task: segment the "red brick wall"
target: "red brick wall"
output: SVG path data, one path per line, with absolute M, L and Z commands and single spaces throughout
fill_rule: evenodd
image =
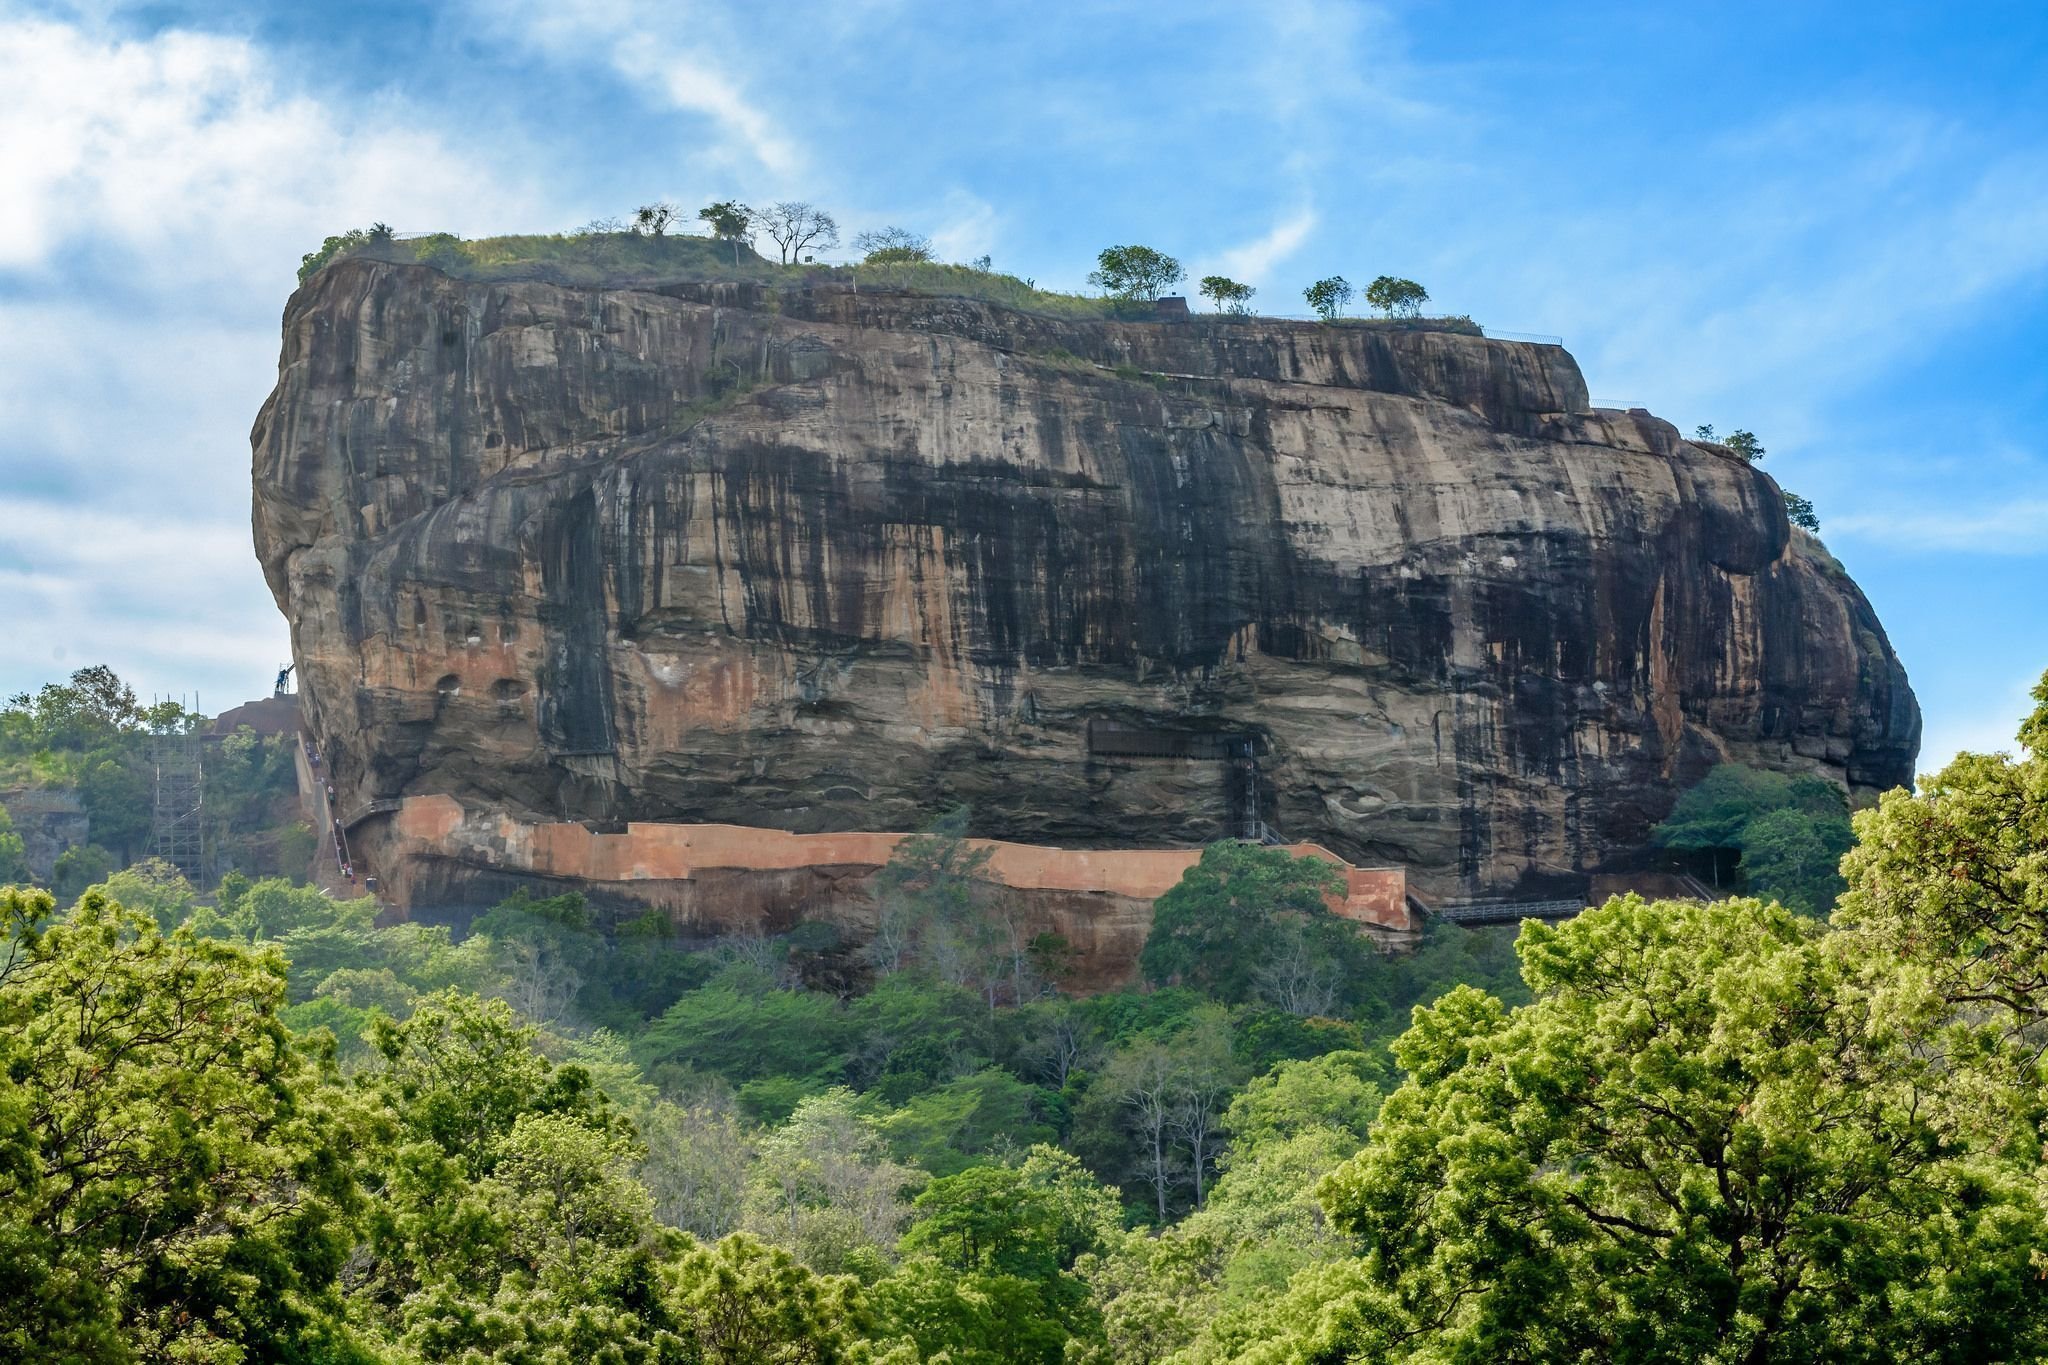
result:
M 863 885 L 906 835 L 883 832 L 809 834 L 727 825 L 635 823 L 619 834 L 594 833 L 578 822 L 528 824 L 485 812 L 471 814 L 450 796 L 409 797 L 374 844 L 385 890 L 401 908 L 411 908 L 411 864 L 453 864 L 576 884 L 667 909 L 678 924 L 725 931 L 748 925 L 772 932 L 806 912 L 864 929 L 870 926 Z M 1024 894 L 1024 903 L 1043 929 L 1062 934 L 1074 948 L 1085 988 L 1100 988 L 1128 977 L 1149 928 L 1151 903 L 1201 857 L 1201 849 L 1077 850 L 977 839 L 989 852 L 987 879 Z M 1387 937 L 1413 932 L 1403 868 L 1355 868 L 1320 846 L 1302 843 L 1287 850 L 1334 863 L 1343 869 L 1347 888 L 1330 909 Z

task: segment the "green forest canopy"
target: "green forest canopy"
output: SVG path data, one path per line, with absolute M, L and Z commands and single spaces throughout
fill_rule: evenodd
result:
M 940 831 L 900 879 L 900 954 L 885 968 L 827 940 L 737 941 L 685 952 L 652 923 L 598 938 L 576 898 L 509 902 L 463 941 L 277 880 L 230 878 L 213 906 L 146 872 L 122 872 L 63 913 L 42 893 L 5 892 L 0 998 L 0 1353 L 75 1360 L 566 1361 L 1935 1361 L 2048 1359 L 2042 1029 L 2048 1025 L 2048 678 L 2016 758 L 1974 755 L 1856 815 L 1843 892 L 1829 922 L 1754 897 L 1707 904 L 1619 899 L 1559 926 L 1524 926 L 1513 981 L 1490 974 L 1482 939 L 1439 939 L 1333 1018 L 1273 1005 L 1270 969 L 1237 978 L 1200 967 L 1210 907 L 1288 869 L 1218 854 L 1159 988 L 1076 1001 L 1046 995 L 959 911 L 958 861 Z M 1268 956 L 1298 950 L 1316 910 L 1281 898 L 1252 930 Z M 1448 952 L 1484 986 L 1420 980 Z

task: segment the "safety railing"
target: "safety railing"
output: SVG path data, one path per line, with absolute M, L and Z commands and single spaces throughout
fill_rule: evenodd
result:
M 1441 903 L 1429 908 L 1429 913 L 1436 918 L 1467 926 L 1518 923 L 1525 919 L 1553 921 L 1572 918 L 1587 909 L 1583 899 L 1526 902 L 1481 901 Z

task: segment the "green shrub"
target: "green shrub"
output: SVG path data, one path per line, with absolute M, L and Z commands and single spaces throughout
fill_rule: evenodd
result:
M 395 238 L 390 226 L 379 222 L 366 229 L 354 229 L 326 238 L 318 250 L 304 254 L 298 273 L 298 281 L 303 284 L 330 262 L 364 247 L 381 247 L 391 244 Z
M 115 859 L 109 851 L 95 844 L 87 844 L 68 849 L 57 857 L 53 871 L 53 888 L 60 902 L 74 901 L 85 889 L 106 879 L 115 869 Z
M 1660 846 L 1696 852 L 1713 858 L 1716 875 L 1727 852 L 1739 855 L 1737 871 L 1744 888 L 1807 915 L 1826 915 L 1844 886 L 1837 866 L 1854 841 L 1846 802 L 1841 790 L 1825 779 L 1810 775 L 1796 776 L 1726 764 L 1717 766 L 1678 799 L 1670 816 L 1656 827 L 1653 837 Z

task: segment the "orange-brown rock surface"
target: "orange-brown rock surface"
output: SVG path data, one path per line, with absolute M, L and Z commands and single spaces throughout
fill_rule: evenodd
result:
M 448 795 L 408 797 L 378 818 L 383 857 L 397 877 L 381 888 L 397 903 L 430 907 L 471 906 L 537 884 L 591 888 L 604 908 L 652 907 L 661 911 L 686 935 L 779 934 L 805 919 L 832 921 L 863 940 L 875 930 L 878 907 L 870 882 L 907 835 L 879 832 L 798 834 L 746 826 L 649 822 L 604 832 L 574 821 L 528 822 L 494 809 L 468 810 Z M 1152 903 L 1203 856 L 1200 848 L 1076 850 L 976 839 L 987 860 L 978 876 L 993 888 L 1025 938 L 1056 934 L 1072 953 L 1061 988 L 1089 992 L 1126 985 L 1133 977 L 1152 923 Z M 1354 868 L 1316 845 L 1293 845 L 1287 852 L 1341 865 L 1344 886 L 1328 907 L 1390 947 L 1412 945 L 1417 929 L 1402 868 Z
M 1628 860 L 1683 787 L 1720 760 L 1822 773 L 1861 793 L 1909 780 L 1920 724 L 1910 689 L 1866 600 L 1813 538 L 1790 528 L 1767 475 L 1643 412 L 1592 411 L 1577 366 L 1561 348 L 1443 332 L 1242 320 L 1062 321 L 964 300 L 736 285 L 611 289 L 457 280 L 422 266 L 350 260 L 321 271 L 288 305 L 279 382 L 254 429 L 256 548 L 292 630 L 306 715 L 367 861 L 400 856 L 387 811 L 398 797 L 438 794 L 528 820 L 728 822 L 802 832 L 913 829 L 951 802 L 971 804 L 976 834 L 1076 848 L 1191 845 L 1263 823 L 1361 865 L 1398 864 L 1434 895 L 1580 894 L 1594 871 Z

